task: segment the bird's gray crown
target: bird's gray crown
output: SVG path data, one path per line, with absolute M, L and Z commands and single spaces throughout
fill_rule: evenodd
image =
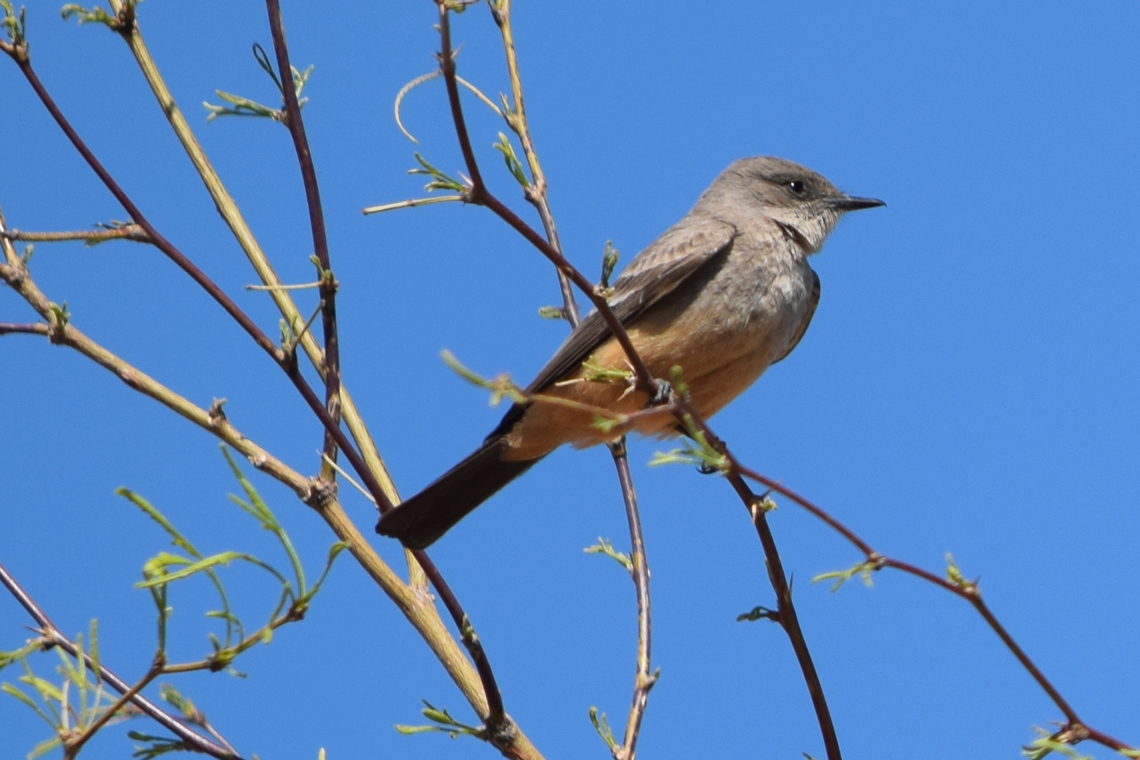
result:
M 882 205 L 882 201 L 845 195 L 823 176 L 797 163 L 776 157 L 762 156 L 737 160 L 718 176 L 697 202 L 691 213 L 713 216 L 742 228 L 757 217 L 765 217 L 775 222 L 795 237 L 808 254 L 817 252 L 840 217 L 848 211 Z

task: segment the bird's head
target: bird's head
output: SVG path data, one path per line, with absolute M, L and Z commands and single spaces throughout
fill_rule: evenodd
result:
M 737 223 L 758 215 L 773 220 L 808 253 L 817 253 L 840 217 L 846 212 L 884 205 L 884 201 L 846 195 L 820 174 L 786 159 L 763 156 L 741 159 L 733 163 L 717 178 L 703 195 L 694 210 L 709 213 L 731 223 Z

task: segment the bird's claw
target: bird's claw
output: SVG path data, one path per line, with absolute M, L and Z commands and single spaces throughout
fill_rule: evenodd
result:
M 674 390 L 672 385 L 667 381 L 662 379 L 654 378 L 653 381 L 654 391 L 649 401 L 649 406 L 653 407 L 657 406 L 661 406 L 672 402 L 674 398 Z

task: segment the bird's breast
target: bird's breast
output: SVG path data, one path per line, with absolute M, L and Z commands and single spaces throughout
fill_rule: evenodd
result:
M 783 355 L 809 311 L 814 278 L 801 249 L 771 240 L 761 243 L 749 238 L 739 240 L 720 260 L 714 260 L 626 327 L 635 348 L 655 378 L 671 379 L 673 367 L 680 367 L 696 410 L 705 418 L 714 414 L 755 382 L 776 357 Z M 597 444 L 624 432 L 625 428 L 604 433 L 594 425 L 595 415 L 589 409 L 601 407 L 628 415 L 643 408 L 648 398 L 631 387 L 629 380 L 587 380 L 588 373 L 581 369 L 544 391 L 545 396 L 573 401 L 573 406 L 549 400 L 536 402 L 508 437 L 508 459 L 531 459 L 567 442 L 580 446 Z M 668 413 L 641 417 L 632 427 L 646 436 L 675 434 L 676 423 Z M 611 338 L 597 349 L 591 358 L 600 366 L 628 371 L 629 365 L 620 346 Z
M 810 310 L 814 277 L 803 252 L 780 235 L 761 238 L 746 237 L 735 245 L 721 265 L 694 282 L 685 284 L 685 290 L 638 320 L 636 344 L 654 375 L 668 378 L 672 366 L 681 366 L 698 411 L 707 416 L 716 412 L 755 382 L 771 363 L 787 349 Z

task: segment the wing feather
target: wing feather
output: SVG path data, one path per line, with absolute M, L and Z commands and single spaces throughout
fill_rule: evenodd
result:
M 737 233 L 733 225 L 717 219 L 686 217 L 633 258 L 613 285 L 613 292 L 609 299 L 610 307 L 621 324 L 628 325 L 652 305 L 674 290 L 716 255 L 730 247 Z M 589 312 L 526 389 L 529 394 L 540 391 L 575 369 L 613 334 L 596 310 Z M 522 415 L 526 407 L 517 405 L 510 409 L 488 439 L 506 433 Z
M 627 326 L 648 308 L 676 288 L 715 255 L 730 246 L 736 234 L 735 226 L 712 218 L 698 221 L 688 219 L 670 229 L 634 258 L 614 283 L 609 304 L 620 323 Z M 590 311 L 527 388 L 529 392 L 539 391 L 577 367 L 613 333 L 597 311 Z

